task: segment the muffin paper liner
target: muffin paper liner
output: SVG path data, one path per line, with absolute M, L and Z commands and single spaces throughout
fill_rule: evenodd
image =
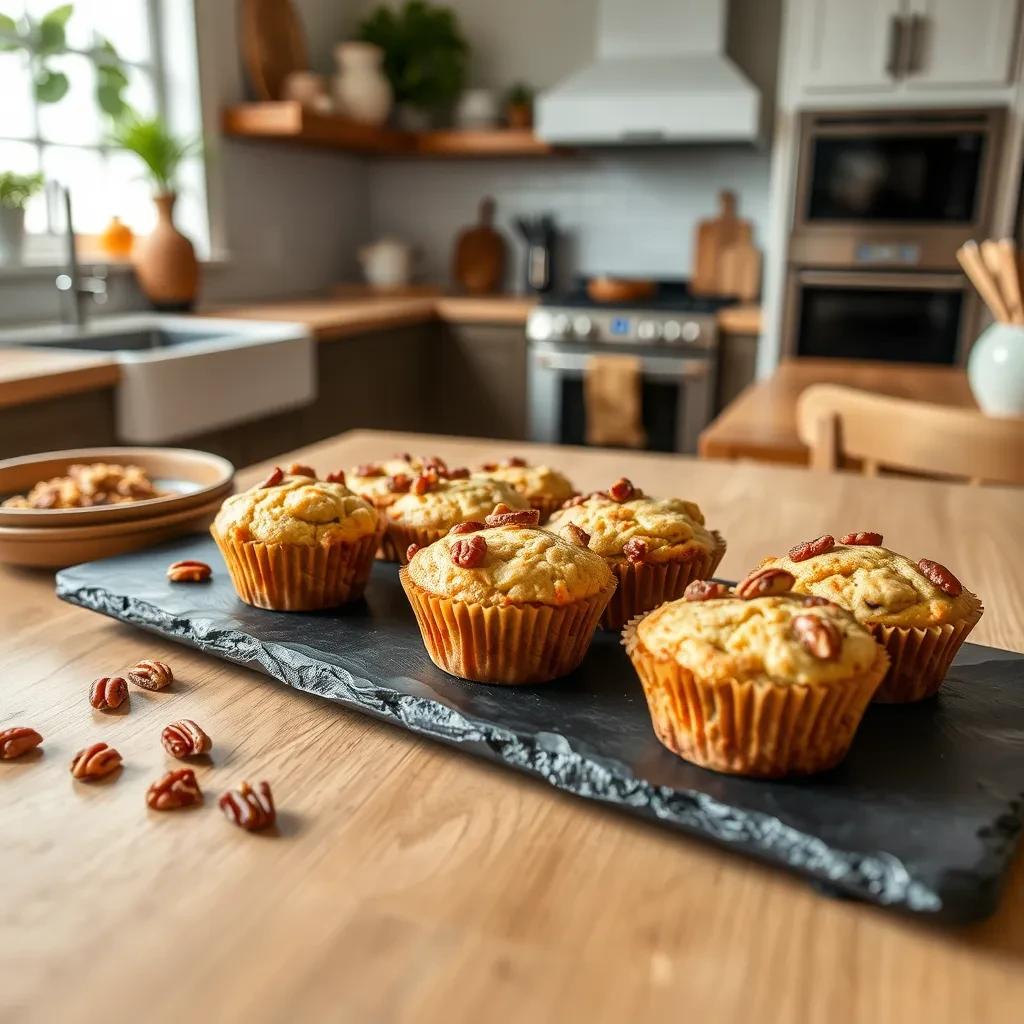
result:
M 281 611 L 307 611 L 334 607 L 360 598 L 365 590 L 381 535 L 379 531 L 354 542 L 340 542 L 327 545 L 269 544 L 258 542 L 235 542 L 214 534 L 240 600 L 259 608 Z
M 524 497 L 529 503 L 530 507 L 539 511 L 540 515 L 540 524 L 544 525 L 553 513 L 561 508 L 564 503 L 563 500 L 553 498 L 540 495 L 524 495 Z
M 635 628 L 643 616 L 638 616 L 624 629 L 623 642 L 642 683 L 655 732 L 660 742 L 680 757 L 703 767 L 726 773 L 766 778 L 819 772 L 837 765 L 846 755 L 865 710 L 888 666 L 888 654 L 879 646 L 875 661 L 866 673 L 827 683 L 803 684 L 777 684 L 703 679 L 672 659 L 656 657 L 641 643 Z
M 955 655 L 981 617 L 984 610 L 979 599 L 972 594 L 975 606 L 970 615 L 959 622 L 927 627 L 896 627 L 878 624 L 865 624 L 880 645 L 885 647 L 890 659 L 889 670 L 874 696 L 877 703 L 907 703 L 929 698 L 937 693 Z
M 638 614 L 652 610 L 667 601 L 681 597 L 687 585 L 693 580 L 710 578 L 718 567 L 726 551 L 726 541 L 715 531 L 716 548 L 689 559 L 635 564 L 624 560 L 607 562 L 618 582 L 618 586 L 601 619 L 600 625 L 603 629 L 617 631 Z
M 564 676 L 578 667 L 591 643 L 601 613 L 614 589 L 614 583 L 594 596 L 561 606 L 530 604 L 491 606 L 453 600 L 432 594 L 413 581 L 407 568 L 400 569 L 400 580 L 414 611 L 427 652 L 436 666 L 449 674 L 471 681 L 515 685 L 545 682 Z

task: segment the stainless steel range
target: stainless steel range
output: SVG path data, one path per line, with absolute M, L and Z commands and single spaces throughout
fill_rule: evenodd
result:
M 550 443 L 585 444 L 587 411 L 584 399 L 584 380 L 591 358 L 598 353 L 617 352 L 637 357 L 642 381 L 642 414 L 648 449 L 666 451 L 695 452 L 698 436 L 712 415 L 717 361 L 716 310 L 735 301 L 692 297 L 684 281 L 660 282 L 653 297 L 629 304 L 596 303 L 587 296 L 585 280 L 574 292 L 548 295 L 530 314 L 527 324 L 529 360 L 529 427 L 531 440 Z

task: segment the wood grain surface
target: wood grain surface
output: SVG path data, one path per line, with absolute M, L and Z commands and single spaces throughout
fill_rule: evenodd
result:
M 120 371 L 112 357 L 100 354 L 69 351 L 49 351 L 36 348 L 0 348 L 0 407 L 20 405 L 75 393 L 112 387 L 120 380 Z
M 1018 859 L 1000 910 L 985 924 L 943 931 L 881 911 L 826 897 L 780 871 L 566 796 L 497 768 L 56 600 L 49 576 L 0 568 L 0 726 L 31 724 L 46 736 L 42 754 L 23 762 L 0 762 L 2 904 L 0 922 L 0 1021 L 351 1021 L 355 1022 L 660 1021 L 751 1024 L 1019 1022 L 1024 998 L 1024 873 Z M 583 490 L 603 486 L 624 472 L 646 489 L 696 498 L 730 542 L 722 573 L 739 576 L 760 556 L 826 530 L 879 529 L 893 547 L 943 561 L 984 598 L 987 611 L 972 639 L 1024 651 L 1024 504 L 1016 490 L 817 474 L 790 468 L 516 445 L 515 452 L 563 467 Z M 207 801 L 199 810 L 159 814 L 144 807 L 145 787 L 172 765 L 158 742 L 162 726 L 179 717 L 195 718 L 215 741 L 211 762 L 196 767 Z M 430 452 L 470 465 L 509 452 L 507 443 L 359 432 L 295 453 L 323 471 L 403 450 Z M 128 714 L 102 715 L 85 702 L 90 680 L 146 656 L 168 660 L 178 676 L 171 691 L 133 691 Z M 252 836 L 228 825 L 214 805 L 219 793 L 242 778 L 271 780 L 281 811 L 279 835 Z M 67 767 L 76 750 L 100 738 L 122 751 L 126 766 L 111 782 L 92 786 L 72 780 Z M 255 466 L 242 480 L 253 483 L 265 469 Z

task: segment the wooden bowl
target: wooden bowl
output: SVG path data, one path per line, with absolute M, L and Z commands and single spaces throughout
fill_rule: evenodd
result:
M 0 508 L 0 527 L 40 529 L 63 528 L 144 520 L 206 505 L 224 499 L 233 489 L 234 468 L 230 462 L 213 454 L 187 449 L 122 447 L 72 450 L 38 454 L 0 461 L 0 499 L 28 492 L 37 482 L 64 475 L 71 464 L 103 462 L 121 465 L 134 464 L 144 469 L 158 488 L 170 492 L 160 497 L 116 505 L 67 509 L 28 509 Z
M 594 302 L 630 302 L 649 298 L 656 293 L 656 283 L 651 280 L 615 278 L 613 277 L 593 277 L 587 283 L 587 294 Z

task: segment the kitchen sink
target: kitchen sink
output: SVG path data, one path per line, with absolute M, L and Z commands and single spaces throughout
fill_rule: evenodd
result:
M 142 314 L 93 319 L 83 327 L 59 325 L 31 326 L 0 331 L 0 347 L 22 347 L 110 355 L 120 366 L 120 381 L 116 391 L 117 428 L 120 439 L 130 443 L 161 444 L 310 404 L 316 396 L 315 347 L 308 329 L 302 324 L 154 314 Z

